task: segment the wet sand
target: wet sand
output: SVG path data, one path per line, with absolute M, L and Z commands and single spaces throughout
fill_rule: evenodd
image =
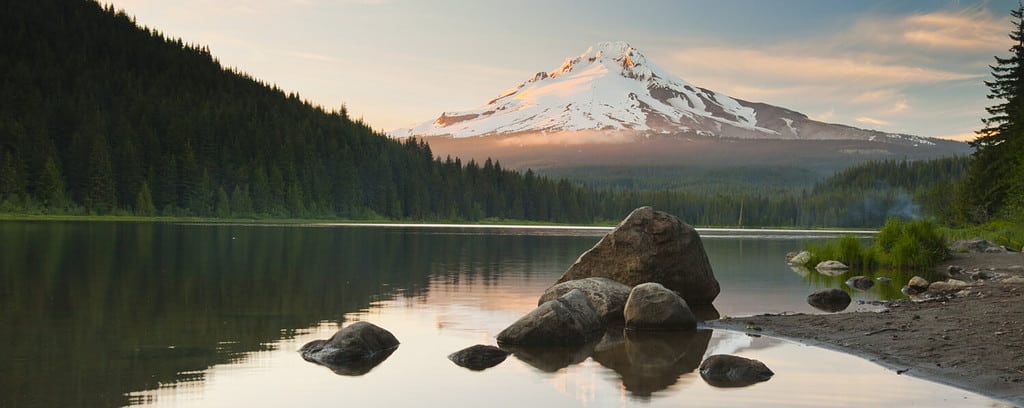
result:
M 911 375 L 972 391 L 1019 406 L 1024 406 L 1024 256 L 1019 253 L 984 254 L 959 254 L 935 269 L 945 271 L 949 265 L 959 265 L 966 271 L 988 271 L 992 279 L 973 281 L 971 287 L 955 293 L 927 293 L 925 298 L 914 300 L 907 299 L 885 302 L 883 312 L 855 312 L 831 314 L 794 314 L 741 317 L 708 322 L 711 327 L 742 331 L 751 334 L 787 338 L 801 343 L 833 349 L 858 355 L 889 368 L 897 375 Z

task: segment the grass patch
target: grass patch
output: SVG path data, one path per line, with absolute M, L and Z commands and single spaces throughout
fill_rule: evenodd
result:
M 837 240 L 816 244 L 805 244 L 805 249 L 812 254 L 811 259 L 806 266 L 812 267 L 823 260 L 837 260 L 855 269 L 872 269 L 882 266 L 904 270 L 924 270 L 940 263 L 949 256 L 945 236 L 935 224 L 926 220 L 918 220 L 906 222 L 898 218 L 890 218 L 879 232 L 873 245 L 865 246 L 860 239 L 853 236 L 845 236 Z

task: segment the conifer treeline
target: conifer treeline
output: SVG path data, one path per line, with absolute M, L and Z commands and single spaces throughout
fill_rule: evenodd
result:
M 908 204 L 908 194 L 942 203 L 942 188 L 924 180 L 953 180 L 963 168 L 962 162 L 882 162 L 841 174 L 811 191 L 792 193 L 716 193 L 713 186 L 700 191 L 658 190 L 632 191 L 588 188 L 566 181 L 506 170 L 491 160 L 480 163 L 433 157 L 428 145 L 415 140 L 395 141 L 376 133 L 362 121 L 350 119 L 344 107 L 329 112 L 237 71 L 223 68 L 207 49 L 172 40 L 153 30 L 140 29 L 127 15 L 86 0 L 41 0 L 32 2 L 0 0 L 0 138 L 0 212 L 194 215 L 225 217 L 326 217 L 472 221 L 493 218 L 582 223 L 618 220 L 640 205 L 653 205 L 696 225 L 875 227 Z M 854 182 L 914 173 L 922 168 L 921 180 L 892 180 L 887 188 Z
M 0 91 L 5 101 L 0 113 L 0 195 L 9 207 L 30 210 L 218 216 L 315 216 L 466 219 L 472 220 L 488 216 L 574 222 L 592 221 L 594 214 L 578 211 L 579 188 L 564 182 L 506 171 L 497 164 L 434 159 L 427 145 L 412 140 L 401 144 L 376 133 L 360 120 L 350 120 L 344 107 L 330 113 L 236 71 L 223 69 L 206 49 L 165 38 L 156 31 L 139 29 L 128 16 L 88 0 L 47 0 L 38 2 L 4 1 L 0 7 Z

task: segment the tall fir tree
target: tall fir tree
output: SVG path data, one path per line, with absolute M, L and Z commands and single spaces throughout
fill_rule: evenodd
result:
M 993 80 L 984 82 L 990 90 L 988 98 L 999 102 L 987 108 L 989 117 L 982 119 L 985 127 L 977 132 L 977 138 L 969 144 L 976 149 L 972 156 L 969 177 L 968 199 L 973 203 L 970 216 L 975 222 L 986 222 L 993 216 L 1004 215 L 1020 202 L 1012 197 L 1011 191 L 1021 191 L 1024 180 L 1012 176 L 1021 173 L 1023 148 L 1022 141 L 1024 130 L 1024 5 L 1018 5 L 1018 9 L 1011 11 L 1014 26 L 1008 37 L 1013 41 L 1008 58 L 995 57 L 996 64 L 991 66 Z

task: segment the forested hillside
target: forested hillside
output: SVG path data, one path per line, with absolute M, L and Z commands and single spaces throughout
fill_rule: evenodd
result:
M 0 4 L 0 81 L 0 200 L 6 212 L 113 213 L 220 216 L 330 217 L 440 219 L 477 219 L 485 216 L 575 222 L 592 221 L 594 214 L 580 212 L 576 186 L 503 170 L 498 163 L 471 163 L 434 159 L 425 143 L 392 141 L 347 116 L 344 106 L 329 112 L 239 72 L 223 68 L 206 48 L 166 38 L 158 32 L 139 28 L 128 16 L 88 0 L 5 1 Z

